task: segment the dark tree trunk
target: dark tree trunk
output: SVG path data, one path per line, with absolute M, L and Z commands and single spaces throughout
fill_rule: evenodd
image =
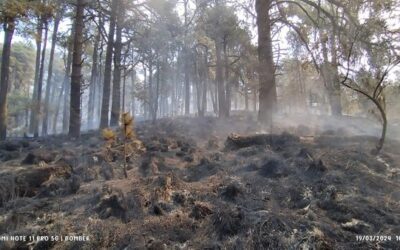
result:
M 41 109 L 42 89 L 44 73 L 45 59 L 47 43 L 48 33 L 48 21 L 43 16 L 43 20 L 42 22 L 44 25 L 45 32 L 44 33 L 44 37 L 42 53 L 41 58 L 40 69 L 39 73 L 38 86 L 38 92 L 36 103 L 36 116 L 34 122 L 34 137 L 38 137 L 39 135 L 39 123 L 41 115 Z
M 34 87 L 33 91 L 32 100 L 31 106 L 30 121 L 29 129 L 30 133 L 34 133 L 35 123 L 36 118 L 38 114 L 37 115 L 36 109 L 37 103 L 36 105 L 37 100 L 38 90 L 38 84 L 40 68 L 41 56 L 42 39 L 43 25 L 42 20 L 43 19 L 39 18 L 37 27 L 36 40 L 36 49 L 35 70 Z
M 50 55 L 48 70 L 48 75 L 47 80 L 45 97 L 44 110 L 44 116 L 42 126 L 42 134 L 47 136 L 48 132 L 49 114 L 49 108 L 50 92 L 52 81 L 53 67 L 55 48 L 59 23 L 60 23 L 61 13 L 58 13 L 56 17 L 54 23 L 54 28 L 52 36 L 52 41 Z
M 341 116 L 342 114 L 341 96 L 340 89 L 340 82 L 338 70 L 337 53 L 336 45 L 336 41 L 335 28 L 333 28 L 332 36 L 330 40 L 331 54 L 331 66 L 332 70 L 331 71 L 332 75 L 331 80 L 331 93 L 330 98 L 331 112 L 333 116 Z
M 83 42 L 84 16 L 85 0 L 78 0 L 77 2 L 75 22 L 74 47 L 73 52 L 71 80 L 70 115 L 69 132 L 69 136 L 76 138 L 80 136 L 81 118 L 81 94 L 82 68 L 83 60 L 82 62 Z
M 207 95 L 209 78 L 208 63 L 208 50 L 207 48 L 205 53 L 204 60 L 204 78 L 203 85 L 202 102 L 202 116 L 204 116 L 206 111 L 207 111 Z
M 98 82 L 98 74 L 99 76 L 98 67 L 98 50 L 100 39 L 100 30 L 98 30 L 97 34 L 95 39 L 93 52 L 92 57 L 92 67 L 91 74 L 89 91 L 88 110 L 88 117 L 87 115 L 88 123 L 88 129 L 92 129 L 94 125 L 94 123 L 95 103 L 96 93 Z
M 95 92 L 100 93 L 95 96 L 95 111 L 96 115 L 95 116 L 95 120 L 97 125 L 96 127 L 98 128 L 100 121 L 101 114 L 101 110 L 102 96 L 100 95 L 103 91 L 103 78 L 104 74 L 103 59 L 103 39 L 101 39 L 100 43 L 99 50 L 98 71 L 98 78 L 97 83 L 98 81 L 97 88 L 99 89 Z M 101 19 L 100 20 L 100 24 L 102 24 L 103 23 Z
M 184 40 L 183 38 L 184 46 L 183 52 L 184 54 L 184 62 L 183 60 L 184 66 L 184 78 L 185 98 L 185 115 L 189 115 L 190 113 L 190 88 L 189 69 L 190 71 L 189 64 L 189 54 L 187 42 L 188 24 L 188 5 L 189 1 L 188 0 L 184 0 L 184 24 L 185 28 L 184 33 Z
M 118 125 L 120 116 L 121 108 L 121 62 L 122 58 L 121 54 L 122 48 L 122 27 L 124 19 L 123 7 L 120 1 L 118 5 L 116 28 L 116 39 L 114 45 L 114 68 L 113 81 L 112 102 L 111 113 L 110 126 L 114 126 Z
M 257 110 L 257 90 L 255 89 L 252 90 L 253 94 L 253 111 L 256 112 Z
M 118 0 L 112 0 L 112 7 L 111 11 L 109 31 L 108 38 L 106 56 L 104 70 L 104 78 L 103 91 L 102 100 L 101 113 L 100 128 L 105 128 L 109 126 L 109 120 L 110 102 L 111 80 L 112 66 L 112 62 L 114 42 L 114 38 L 116 19 L 116 15 Z
M 135 114 L 135 85 L 136 77 L 136 73 L 135 69 L 132 69 L 131 76 L 131 82 L 132 90 L 131 95 L 132 93 L 131 98 L 131 103 L 130 107 L 132 115 L 134 116 Z
M 249 102 L 248 98 L 249 100 L 248 93 L 248 89 L 246 86 L 244 89 L 245 106 L 245 110 L 248 111 L 249 109 Z
M 122 103 L 121 110 L 123 114 L 125 112 L 126 98 L 126 80 L 127 76 L 126 73 L 127 75 L 126 69 L 123 70 L 122 85 L 123 85 L 122 88 Z
M 271 31 L 271 21 L 269 12 L 270 10 L 271 0 L 256 0 L 257 23 L 258 31 L 258 44 L 259 70 L 259 107 L 258 120 L 267 126 L 272 126 L 273 111 L 275 113 L 277 98 L 276 86 L 275 79 L 275 69 L 273 59 Z
M 7 133 L 7 97 L 9 86 L 9 71 L 10 59 L 12 40 L 15 28 L 15 23 L 14 19 L 10 19 L 3 23 L 4 39 L 2 54 L 2 58 L 0 78 L 0 140 L 6 139 Z
M 227 43 L 228 42 L 224 41 L 223 46 L 224 57 L 224 61 L 225 85 L 225 105 L 224 105 L 226 110 L 225 111 L 225 116 L 228 117 L 229 117 L 231 108 L 231 90 L 230 73 L 228 55 L 227 47 Z
M 217 85 L 216 81 L 213 80 L 212 83 L 212 87 L 210 87 L 210 93 L 214 114 L 218 115 L 218 89 L 216 85 Z
M 64 96 L 63 105 L 64 103 L 63 110 L 63 124 L 62 129 L 63 133 L 68 133 L 69 121 L 70 112 L 69 114 L 70 94 L 70 89 L 71 91 L 70 84 L 70 77 L 72 65 L 72 49 L 73 51 L 72 36 L 73 38 L 75 32 L 73 31 L 72 30 L 71 37 L 71 38 L 68 44 L 68 52 L 66 66 L 65 74 L 63 83 L 64 85 Z M 56 116 L 58 116 L 58 113 L 56 113 Z
M 218 41 L 215 41 L 216 53 L 216 77 L 218 97 L 218 114 L 220 118 L 228 117 L 228 115 L 226 109 L 225 89 L 224 85 L 223 70 L 223 63 L 221 57 L 222 51 L 222 47 L 221 49 L 222 42 Z
M 160 60 L 158 60 L 157 63 L 156 67 L 157 71 L 156 80 L 156 91 L 154 100 L 152 104 L 153 106 L 153 110 L 152 121 L 154 124 L 157 118 L 158 106 L 159 98 L 159 92 L 161 77 L 161 73 L 160 68 L 161 70 L 160 64 Z
M 189 61 L 188 59 L 189 55 L 188 50 L 189 49 L 185 48 L 184 53 L 184 59 L 185 57 L 184 66 L 184 77 L 185 95 L 185 115 L 189 115 L 190 113 L 190 87 L 189 70 L 190 70 L 189 65 Z
M 153 116 L 154 110 L 154 103 L 153 105 L 154 99 L 153 82 L 153 64 L 152 60 L 150 60 L 149 65 L 148 86 L 149 92 L 149 119 Z

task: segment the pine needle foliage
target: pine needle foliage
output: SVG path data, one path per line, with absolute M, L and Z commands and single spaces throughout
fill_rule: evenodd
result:
M 142 142 L 138 139 L 134 130 L 134 119 L 128 112 L 121 114 L 120 133 L 115 132 L 112 128 L 106 128 L 102 130 L 102 137 L 106 142 L 105 147 L 104 158 L 109 162 L 113 162 L 117 158 L 122 158 L 123 164 L 123 170 L 125 178 L 129 177 L 128 176 L 127 171 L 127 167 L 130 160 L 135 159 L 140 155 L 145 152 L 145 148 Z

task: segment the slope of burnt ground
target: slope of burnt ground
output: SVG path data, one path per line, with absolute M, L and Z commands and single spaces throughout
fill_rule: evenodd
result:
M 23 139 L 8 141 L 0 144 L 0 206 L 0 235 L 89 235 L 89 242 L 67 241 L 16 242 L 6 241 L 0 242 L 0 249 L 262 249 L 300 249 L 399 248 L 397 240 L 374 242 L 361 242 L 356 240 L 356 235 L 400 235 L 399 141 L 389 139 L 380 156 L 374 156 L 369 153 L 377 138 L 360 134 L 356 136 L 345 129 L 316 129 L 317 125 L 299 125 L 277 130 L 270 136 L 248 115 L 239 115 L 224 121 L 208 118 L 161 119 L 154 124 L 143 122 L 137 125 L 137 134 L 146 147 L 146 154 L 130 159 L 127 179 L 123 178 L 122 163 L 118 156 L 106 161 L 103 152 L 104 143 L 98 131 L 86 133 L 78 140 L 71 140 L 63 136 L 48 137 L 39 140 Z

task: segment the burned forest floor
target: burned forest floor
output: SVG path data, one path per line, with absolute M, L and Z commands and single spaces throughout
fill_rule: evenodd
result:
M 104 158 L 104 142 L 100 131 L 91 131 L 83 134 L 80 139 L 74 140 L 64 136 L 52 136 L 36 139 L 11 139 L 0 144 L 0 236 L 52 236 L 54 240 L 22 241 L 0 240 L 0 249 L 381 249 L 399 249 L 400 245 L 395 236 L 400 234 L 400 141 L 390 134 L 381 153 L 377 156 L 369 153 L 378 139 L 363 131 L 366 121 L 344 120 L 341 124 L 318 116 L 301 123 L 282 118 L 270 134 L 256 122 L 252 115 L 239 114 L 223 121 L 216 118 L 192 118 L 160 119 L 155 124 L 145 121 L 136 123 L 136 133 L 147 151 L 128 160 L 128 178 L 124 178 L 122 159 L 116 156 L 109 159 Z M 393 237 L 390 241 L 357 241 L 356 235 L 382 235 Z M 88 236 L 88 241 L 60 239 L 66 235 Z M 379 129 L 373 130 L 379 135 Z

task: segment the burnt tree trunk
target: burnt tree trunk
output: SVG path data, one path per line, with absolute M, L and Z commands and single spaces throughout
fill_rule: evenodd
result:
M 63 133 L 68 133 L 69 119 L 70 112 L 69 114 L 70 93 L 70 77 L 72 65 L 72 49 L 73 51 L 72 36 L 73 38 L 75 31 L 74 33 L 74 29 L 71 33 L 71 38 L 69 42 L 68 43 L 68 52 L 66 66 L 65 74 L 63 83 L 64 85 L 64 97 L 63 104 L 64 104 L 63 108 L 63 112 L 62 129 Z M 56 118 L 54 119 L 57 119 L 58 113 L 56 113 Z
M 102 102 L 101 111 L 100 128 L 105 128 L 109 126 L 109 120 L 110 102 L 111 80 L 112 61 L 114 42 L 114 38 L 116 19 L 118 0 L 112 0 L 112 7 L 111 11 L 109 31 L 107 45 L 106 56 L 104 68 L 104 78 L 103 89 Z
M 121 56 L 122 49 L 122 30 L 124 18 L 124 7 L 120 0 L 117 7 L 118 9 L 117 13 L 118 13 L 116 21 L 116 39 L 114 45 L 114 64 L 113 81 L 112 102 L 111 113 L 110 126 L 117 126 L 119 122 L 120 115 L 121 109 L 121 65 L 122 55 Z
M 227 41 L 224 41 L 223 46 L 224 59 L 225 87 L 225 107 L 226 117 L 229 117 L 231 108 L 231 89 L 230 74 L 229 63 L 227 47 Z
M 184 53 L 184 73 L 184 77 L 185 95 L 185 115 L 189 115 L 190 111 L 190 87 L 189 70 L 188 50 L 185 46 Z
M 44 135 L 48 135 L 49 113 L 50 89 L 51 89 L 52 82 L 53 66 L 55 49 L 57 37 L 57 34 L 61 17 L 61 13 L 58 13 L 54 21 L 54 27 L 52 37 L 52 41 L 48 69 L 48 73 L 46 87 L 45 99 L 44 108 L 44 116 L 42 124 L 42 134 Z
M 33 90 L 32 101 L 31 105 L 30 122 L 29 129 L 30 133 L 34 133 L 35 124 L 36 116 L 38 115 L 36 112 L 36 106 L 38 91 L 38 81 L 39 77 L 41 52 L 42 42 L 43 25 L 42 20 L 43 19 L 39 18 L 37 27 L 36 36 L 36 49 L 35 70 L 34 86 Z
M 38 137 L 39 135 L 39 123 L 41 115 L 41 109 L 42 89 L 44 73 L 45 59 L 47 43 L 48 33 L 48 21 L 44 18 L 46 17 L 42 17 L 43 19 L 42 23 L 44 24 L 44 30 L 45 28 L 43 46 L 41 58 L 40 68 L 38 82 L 38 88 L 36 104 L 36 114 L 34 122 L 34 137 Z
M 7 97 L 9 86 L 9 72 L 11 49 L 11 44 L 13 36 L 15 29 L 15 19 L 10 19 L 3 23 L 4 39 L 2 55 L 1 71 L 0 76 L 0 140 L 6 139 L 7 131 Z
M 81 116 L 81 94 L 82 68 L 83 60 L 82 62 L 83 46 L 84 15 L 85 0 L 78 0 L 77 2 L 75 22 L 74 47 L 73 52 L 72 67 L 71 80 L 70 115 L 69 132 L 69 136 L 76 138 L 80 136 Z
M 258 121 L 268 126 L 272 126 L 273 114 L 276 108 L 277 97 L 275 77 L 275 70 L 273 58 L 271 30 L 271 20 L 269 12 L 270 10 L 271 0 L 256 0 L 257 23 L 258 31 L 258 44 L 259 72 L 259 106 Z
M 217 41 L 215 42 L 216 52 L 216 77 L 218 97 L 218 112 L 219 118 L 224 118 L 228 116 L 226 110 L 225 88 L 224 85 L 223 68 L 223 64 L 221 56 L 222 52 L 222 43 L 221 41 Z

